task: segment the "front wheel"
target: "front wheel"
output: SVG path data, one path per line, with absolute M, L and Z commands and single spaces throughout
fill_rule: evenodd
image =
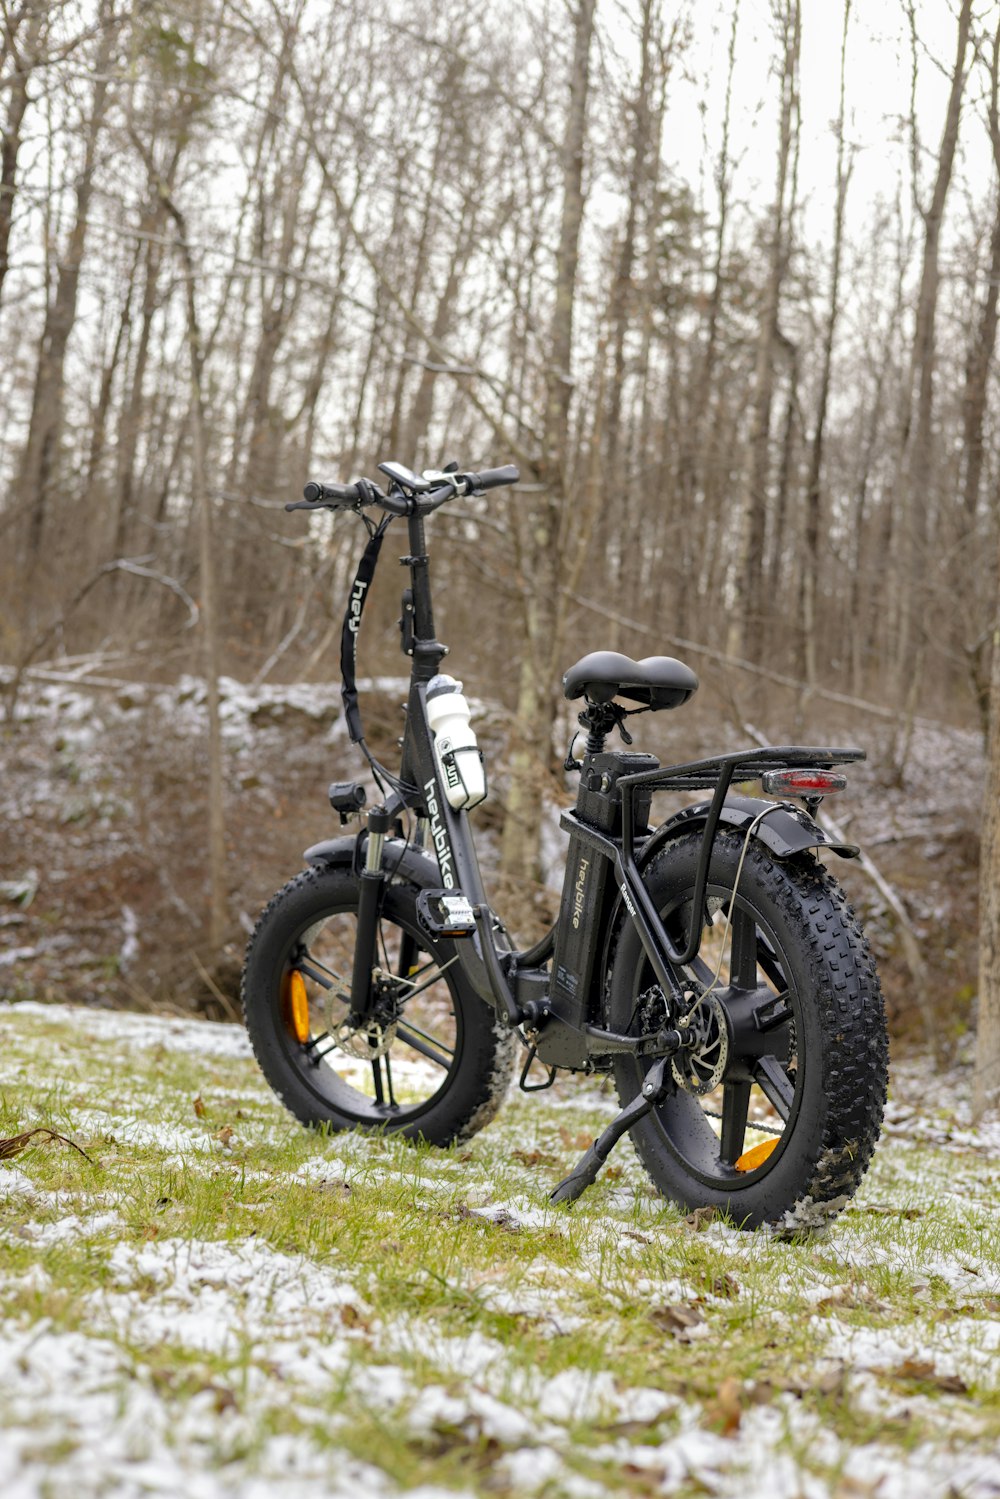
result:
M 267 1081 L 286 1107 L 304 1124 L 339 1129 L 385 1130 L 440 1146 L 471 1136 L 493 1118 L 505 1095 L 513 1064 L 516 1038 L 463 980 L 453 943 L 431 941 L 417 925 L 415 886 L 395 879 L 385 884 L 378 927 L 374 1007 L 365 1028 L 352 1027 L 350 997 L 359 885 L 349 869 L 327 866 L 305 870 L 273 897 L 250 939 L 243 972 L 242 994 L 245 1020 L 254 1051 Z
M 862 932 L 836 880 L 810 856 L 775 862 L 754 839 L 745 850 L 742 837 L 720 832 L 711 855 L 700 954 L 679 976 L 692 1005 L 687 1046 L 671 1064 L 669 1094 L 631 1133 L 638 1155 L 659 1190 L 687 1209 L 713 1205 L 745 1229 L 767 1223 L 793 1228 L 814 1228 L 831 1219 L 855 1193 L 879 1136 L 886 1094 L 888 1052 L 883 1004 L 875 966 Z M 620 932 L 608 978 L 608 1027 L 634 1035 L 656 1030 L 671 1018 L 633 926 Z M 700 834 L 669 842 L 643 876 L 673 942 L 682 948 L 690 927 Z M 636 1097 L 653 1059 L 622 1056 L 615 1061 L 616 1084 L 623 1106 Z

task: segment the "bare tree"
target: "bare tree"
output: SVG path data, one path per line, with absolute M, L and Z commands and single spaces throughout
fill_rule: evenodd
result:
M 775 200 L 768 243 L 768 263 L 757 339 L 748 465 L 743 510 L 743 530 L 736 574 L 735 603 L 730 615 L 729 654 L 757 657 L 760 648 L 768 481 L 770 466 L 770 431 L 774 384 L 774 361 L 779 338 L 779 308 L 788 262 L 793 205 L 788 190 L 794 179 L 792 166 L 799 124 L 799 61 L 801 42 L 801 0 L 772 0 L 772 14 L 780 48 L 780 110 Z

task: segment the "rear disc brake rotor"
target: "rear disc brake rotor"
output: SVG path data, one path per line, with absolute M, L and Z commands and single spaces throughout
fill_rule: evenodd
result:
M 697 1096 L 702 1096 L 711 1092 L 721 1083 L 729 1058 L 729 1032 L 724 1009 L 718 998 L 708 994 L 699 1001 L 691 1016 L 691 1029 L 694 1033 L 694 1044 L 678 1055 L 672 1063 L 672 1071 L 675 1081 L 687 1091 Z

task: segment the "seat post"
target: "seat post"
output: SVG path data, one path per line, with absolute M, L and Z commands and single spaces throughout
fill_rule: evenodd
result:
M 619 720 L 619 715 L 613 704 L 600 704 L 588 701 L 588 706 L 579 716 L 579 723 L 588 730 L 585 750 L 587 755 L 595 755 L 604 752 L 606 736 Z

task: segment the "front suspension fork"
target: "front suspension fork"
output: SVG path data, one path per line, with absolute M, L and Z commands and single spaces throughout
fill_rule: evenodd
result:
M 354 1027 L 361 1026 L 371 1011 L 373 971 L 378 957 L 378 931 L 383 893 L 386 877 L 382 865 L 385 836 L 391 827 L 392 817 L 385 805 L 372 808 L 368 815 L 365 865 L 359 876 L 356 941 L 352 974 L 350 1023 Z

